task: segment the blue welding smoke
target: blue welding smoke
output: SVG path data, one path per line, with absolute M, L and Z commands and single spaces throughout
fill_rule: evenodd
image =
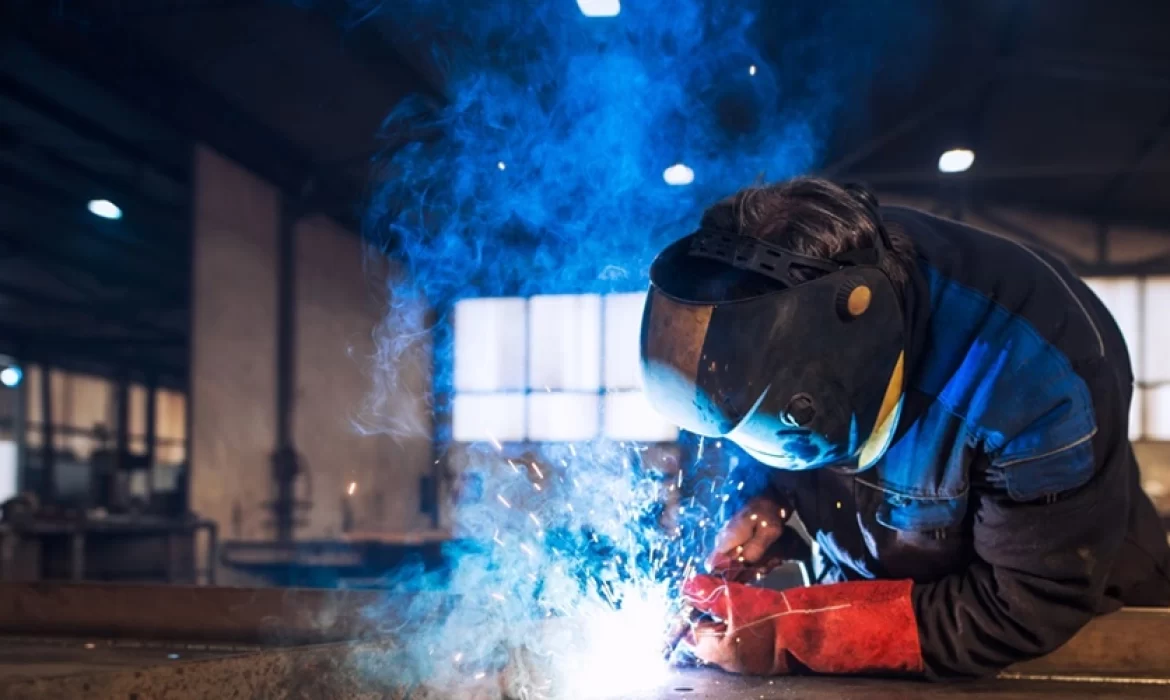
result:
M 443 79 L 444 105 L 422 96 L 401 102 L 382 127 L 386 152 L 375 161 L 364 233 L 402 266 L 390 282 L 389 312 L 377 332 L 374 383 L 360 426 L 365 430 L 415 437 L 428 429 L 401 417 L 400 367 L 434 347 L 435 386 L 450 388 L 450 304 L 464 297 L 641 290 L 652 258 L 667 242 L 688 232 L 704 206 L 743 186 L 814 170 L 837 129 L 865 127 L 870 84 L 880 75 L 912 81 L 934 3 L 924 0 L 832 0 L 800 3 L 741 0 L 651 0 L 623 3 L 616 18 L 587 18 L 572 0 L 472 2 L 351 0 L 354 21 L 385 27 L 409 51 L 436 49 L 428 66 Z M 471 542 L 439 577 L 414 571 L 393 581 L 397 594 L 372 615 L 394 622 L 406 642 L 393 657 L 392 673 L 430 682 L 476 682 L 525 650 L 544 663 L 520 664 L 521 669 L 554 668 L 554 681 L 522 673 L 505 695 L 534 697 L 556 695 L 549 683 L 580 680 L 564 669 L 584 665 L 594 685 L 603 678 L 628 683 L 647 679 L 671 583 L 695 567 L 696 547 L 749 491 L 734 478 L 696 483 L 646 467 L 639 446 L 601 444 L 543 447 L 539 479 L 532 478 L 532 463 L 508 462 L 493 449 L 470 449 L 468 472 L 482 475 L 482 488 L 453 509 L 454 528 Z M 694 174 L 689 185 L 668 185 L 663 172 L 681 163 Z M 423 596 L 404 608 L 400 601 L 427 591 L 443 591 L 443 607 Z M 669 494 L 684 489 L 696 499 L 664 509 Z
M 405 100 L 386 119 L 382 133 L 388 149 L 376 162 L 365 222 L 366 236 L 404 264 L 404 275 L 392 284 L 393 309 L 379 338 L 382 375 L 377 399 L 397 389 L 394 360 L 420 342 L 417 299 L 439 308 L 438 331 L 449 332 L 443 311 L 452 300 L 469 296 L 524 295 L 536 293 L 630 291 L 645 288 L 651 258 L 665 243 L 686 233 L 704 206 L 738 188 L 763 179 L 776 180 L 814 169 L 836 127 L 865 127 L 870 86 L 877 77 L 912 76 L 933 4 L 925 0 L 844 0 L 772 3 L 759 0 L 661 0 L 624 4 L 620 16 L 602 19 L 584 17 L 573 0 L 474 2 L 353 0 L 353 22 L 382 22 L 410 52 L 431 52 L 430 72 L 441 76 L 448 103 L 437 107 L 425 96 Z M 400 432 L 405 428 L 375 401 L 365 417 L 367 428 Z M 663 171 L 681 162 L 695 174 L 689 186 L 671 186 L 663 180 Z M 436 364 L 436 384 L 446 386 L 450 366 L 441 356 Z

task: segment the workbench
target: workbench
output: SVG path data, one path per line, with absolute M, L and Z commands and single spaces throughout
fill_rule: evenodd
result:
M 381 592 L 367 591 L 63 584 L 0 584 L 0 698 L 7 700 L 114 698 L 121 700 L 211 700 L 265 698 L 313 700 L 453 698 L 463 700 L 496 697 L 504 680 L 497 674 L 468 680 L 458 688 L 408 687 L 390 659 L 394 641 L 364 610 L 385 600 Z M 655 690 L 629 696 L 624 700 L 802 700 L 864 698 L 994 698 L 998 700 L 1034 700 L 1040 698 L 1170 698 L 1170 610 L 1125 610 L 1094 621 L 1065 647 L 1046 657 L 1011 668 L 1001 678 L 975 683 L 931 684 L 923 682 L 856 678 L 742 678 L 710 670 L 681 669 Z

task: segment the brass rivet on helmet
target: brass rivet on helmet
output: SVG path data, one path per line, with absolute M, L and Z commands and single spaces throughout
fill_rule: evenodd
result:
M 847 280 L 836 292 L 836 307 L 837 313 L 842 320 L 849 321 L 862 315 L 869 309 L 873 298 L 873 290 L 860 279 L 855 278 Z
M 863 314 L 869 307 L 872 300 L 872 292 L 870 288 L 864 284 L 853 289 L 848 295 L 846 306 L 848 312 L 852 317 L 857 317 Z

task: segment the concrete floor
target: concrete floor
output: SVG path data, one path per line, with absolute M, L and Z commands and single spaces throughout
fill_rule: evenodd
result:
M 522 672 L 454 673 L 445 687 L 436 676 L 420 687 L 407 683 L 403 661 L 385 627 L 371 628 L 370 606 L 385 604 L 384 595 L 376 592 L 306 590 L 47 584 L 0 584 L 0 697 L 4 700 L 59 700 L 63 698 L 115 698 L 119 700 L 245 700 L 274 698 L 304 700 L 497 700 L 509 683 L 525 677 Z M 1015 677 L 984 682 L 947 684 L 854 678 L 742 678 L 706 669 L 682 669 L 657 689 L 612 700 L 824 700 L 919 698 L 989 698 L 1013 700 L 1052 698 L 1170 698 L 1170 610 L 1125 610 L 1095 620 L 1056 653 L 1008 669 Z M 567 692 L 558 700 L 578 700 Z
M 1023 680 L 995 680 L 944 684 L 880 679 L 811 677 L 765 679 L 740 677 L 709 671 L 689 670 L 678 674 L 662 691 L 644 696 L 645 700 L 901 700 L 908 698 L 965 698 L 993 698 L 997 700 L 1025 700 L 1065 698 L 1170 698 L 1170 685 L 1160 684 L 1096 682 L 1066 682 Z
M 293 697 L 303 700 L 327 700 L 410 698 L 481 700 L 498 697 L 499 685 L 489 678 L 474 687 L 455 689 L 430 688 L 407 690 L 396 684 L 393 671 L 367 662 L 386 650 L 370 645 L 330 645 L 263 651 L 229 647 L 138 645 L 97 641 L 0 638 L 0 697 L 16 700 L 42 700 L 67 697 L 154 700 Z M 1071 682 L 1012 679 L 948 684 L 861 678 L 745 678 L 708 670 L 679 670 L 662 688 L 613 700 L 900 700 L 908 697 L 935 699 L 1045 700 L 1059 698 L 1170 698 L 1170 681 L 1133 679 L 1130 683 L 1107 679 Z

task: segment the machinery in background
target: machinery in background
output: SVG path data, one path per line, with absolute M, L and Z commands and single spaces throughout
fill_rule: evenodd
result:
M 0 581 L 33 581 L 46 580 L 181 583 L 214 583 L 218 549 L 217 525 L 190 513 L 187 506 L 187 470 L 184 397 L 169 391 L 160 410 L 158 389 L 123 378 L 113 380 L 33 365 L 16 385 L 0 390 L 0 430 L 17 444 L 17 495 L 4 503 L 0 517 Z

